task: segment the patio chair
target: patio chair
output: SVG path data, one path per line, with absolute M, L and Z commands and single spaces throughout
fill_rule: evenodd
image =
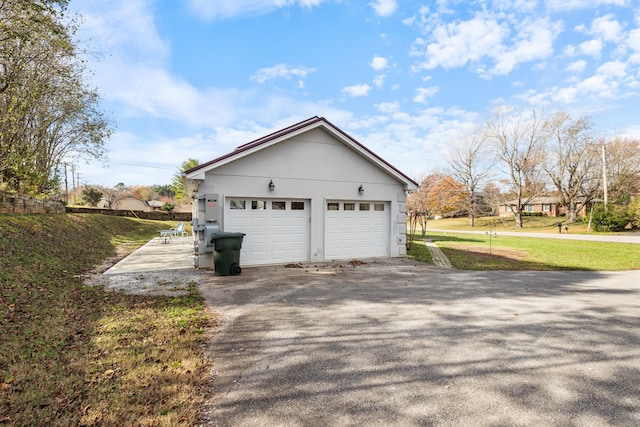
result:
M 187 236 L 188 234 L 185 229 L 185 222 L 180 222 L 177 227 L 164 230 L 159 230 L 161 240 L 165 243 L 173 243 L 172 237 L 177 236 Z
M 184 222 L 180 222 L 176 227 L 169 230 L 172 232 L 173 236 L 177 236 L 184 237 L 188 236 L 188 234 L 185 229 L 185 224 Z

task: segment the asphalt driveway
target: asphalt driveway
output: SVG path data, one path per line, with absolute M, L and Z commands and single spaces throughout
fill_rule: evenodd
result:
M 359 265 L 318 264 L 295 268 L 275 267 L 245 268 L 239 277 L 206 277 L 198 286 L 213 310 L 224 313 L 226 319 L 208 347 L 216 382 L 206 410 L 210 425 L 231 426 L 583 426 L 640 426 L 640 272 L 465 272 L 418 264 L 405 259 L 386 260 Z

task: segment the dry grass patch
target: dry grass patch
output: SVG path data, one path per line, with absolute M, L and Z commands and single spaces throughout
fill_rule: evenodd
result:
M 206 332 L 211 323 L 204 310 L 203 301 L 192 285 L 190 295 L 173 297 L 146 297 L 111 294 L 107 296 L 111 301 L 110 307 L 96 323 L 92 341 L 92 369 L 87 380 L 94 385 L 96 397 L 108 397 L 87 402 L 87 407 L 83 410 L 82 425 L 129 425 L 152 426 L 195 425 L 207 387 L 206 362 L 202 356 L 206 339 Z
M 0 425 L 23 426 L 151 426 L 195 425 L 206 388 L 204 345 L 208 328 L 215 320 L 205 312 L 204 301 L 191 284 L 187 295 L 154 297 L 105 292 L 101 287 L 85 286 L 83 277 L 98 266 L 100 270 L 156 235 L 158 230 L 175 224 L 96 215 L 0 215 Z

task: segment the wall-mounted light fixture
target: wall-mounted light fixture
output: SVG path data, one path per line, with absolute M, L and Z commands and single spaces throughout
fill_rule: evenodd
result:
M 360 185 L 358 189 L 358 192 L 361 196 L 364 192 L 364 189 L 362 185 Z
M 275 186 L 272 180 L 271 179 L 268 185 L 268 187 L 269 191 L 273 191 L 275 190 Z

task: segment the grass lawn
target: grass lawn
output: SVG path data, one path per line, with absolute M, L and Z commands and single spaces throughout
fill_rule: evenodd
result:
M 178 297 L 146 297 L 104 292 L 103 288 L 84 286 L 82 276 L 123 248 L 122 256 L 157 235 L 157 230 L 176 225 L 172 223 L 95 215 L 0 215 L 0 375 L 0 425 L 69 426 L 73 425 L 102 426 L 171 426 L 196 424 L 199 409 L 205 395 L 206 377 L 206 362 L 203 356 L 206 330 L 215 321 L 205 313 L 205 304 L 193 286 L 189 295 Z
M 494 230 L 499 231 L 522 232 L 557 233 L 558 231 L 557 223 L 567 221 L 564 217 L 532 217 L 525 216 L 523 219 L 523 227 L 519 229 L 515 228 L 515 219 L 512 217 L 486 217 L 476 218 L 474 227 L 469 226 L 469 222 L 468 218 L 449 218 L 438 220 L 429 220 L 427 224 L 427 229 L 434 230 L 460 230 L 483 231 Z M 575 223 L 568 224 L 570 233 L 588 233 L 587 226 L 581 220 Z M 421 230 L 418 224 L 418 235 L 420 235 Z
M 428 233 L 426 237 L 435 242 L 450 260 L 455 268 L 469 270 L 590 270 L 604 271 L 640 269 L 640 244 L 631 244 L 560 240 L 540 238 L 477 235 L 446 233 Z M 419 260 L 420 254 L 426 248 L 418 236 L 408 255 Z

